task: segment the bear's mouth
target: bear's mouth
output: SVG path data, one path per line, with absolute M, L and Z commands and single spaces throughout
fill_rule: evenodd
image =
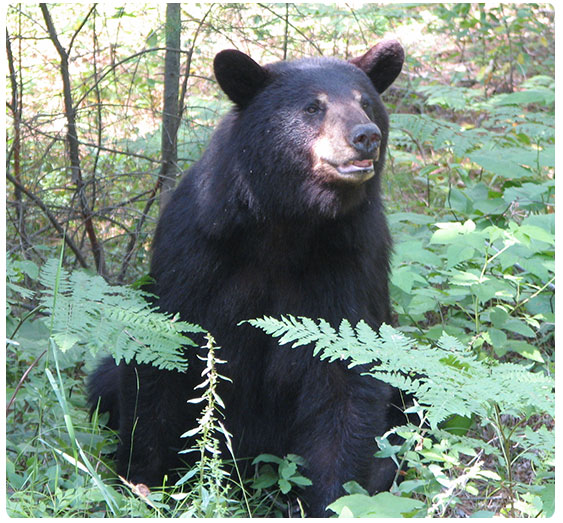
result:
M 338 178 L 343 181 L 347 181 L 357 183 L 362 183 L 371 178 L 374 174 L 373 159 L 368 159 L 366 160 L 351 160 L 341 164 L 333 166 L 338 174 Z
M 340 173 L 346 175 L 366 171 L 373 170 L 373 161 L 370 159 L 366 160 L 355 160 L 349 161 L 343 164 L 336 166 L 336 168 Z

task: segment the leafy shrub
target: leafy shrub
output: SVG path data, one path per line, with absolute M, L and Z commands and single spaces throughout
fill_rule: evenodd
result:
M 215 390 L 219 380 L 224 379 L 219 372 L 220 360 L 212 337 L 199 328 L 153 310 L 142 292 L 129 287 L 108 285 L 101 277 L 79 270 L 71 272 L 63 269 L 58 260 L 49 260 L 40 270 L 34 263 L 7 259 L 7 322 L 13 363 L 9 368 L 8 383 L 14 383 L 22 376 L 17 386 L 7 388 L 10 397 L 7 412 L 18 419 L 9 425 L 7 443 L 8 513 L 13 516 L 30 517 L 84 516 L 91 515 L 134 516 L 235 517 L 284 515 L 278 497 L 310 483 L 296 468 L 303 461 L 297 456 L 278 457 L 264 455 L 257 458 L 256 466 L 263 465 L 255 479 L 241 479 L 230 445 L 230 436 L 222 424 L 222 401 Z M 198 453 L 197 463 L 174 485 L 164 485 L 154 490 L 122 480 L 116 484 L 115 474 L 111 470 L 111 455 L 116 443 L 112 435 L 97 428 L 97 417 L 89 423 L 84 395 L 71 394 L 73 389 L 84 389 L 84 361 L 103 348 L 117 359 L 141 361 L 164 368 L 185 369 L 181 353 L 196 343 L 185 334 L 206 335 L 206 365 L 201 386 L 202 395 L 189 401 L 203 404 L 197 425 L 183 436 L 192 440 L 189 452 Z M 12 314 L 22 298 L 35 300 L 40 304 L 19 321 Z M 42 289 L 37 294 L 22 286 L 24 278 L 30 279 Z M 219 449 L 219 438 L 225 439 L 232 455 L 222 455 Z M 264 462 L 278 464 L 276 470 Z
M 84 355 L 106 347 L 116 358 L 130 359 L 135 358 L 166 368 L 183 368 L 181 348 L 195 344 L 185 333 L 195 334 L 204 333 L 200 328 L 177 321 L 170 316 L 152 310 L 141 292 L 128 287 L 110 286 L 100 277 L 81 271 L 67 272 L 57 260 L 50 260 L 39 270 L 33 263 L 7 259 L 8 270 L 7 321 L 14 359 L 8 378 L 10 383 L 15 383 L 22 367 L 25 371 L 18 384 L 9 388 L 8 415 L 17 416 L 17 422 L 11 423 L 7 436 L 8 511 L 10 515 L 29 517 L 83 516 L 106 511 L 115 516 L 122 514 L 147 517 L 153 509 L 159 514 L 164 505 L 150 499 L 131 486 L 141 503 L 114 488 L 114 476 L 103 467 L 100 473 L 100 455 L 110 453 L 116 442 L 107 440 L 87 418 L 84 396 L 72 396 L 72 388 L 83 388 Z M 40 304 L 18 322 L 11 313 L 22 298 L 28 299 L 35 298 Z M 45 289 L 37 295 L 21 286 L 23 278 L 36 279 Z

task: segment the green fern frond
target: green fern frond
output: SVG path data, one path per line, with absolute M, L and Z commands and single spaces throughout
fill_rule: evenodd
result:
M 39 281 L 45 288 L 42 294 L 41 303 L 51 315 L 52 335 L 58 347 L 65 352 L 77 344 L 87 347 L 94 354 L 103 349 L 109 350 L 118 363 L 122 359 L 126 362 L 136 359 L 140 363 L 151 364 L 164 369 L 184 370 L 186 366 L 183 347 L 196 345 L 186 334 L 196 334 L 204 332 L 200 327 L 181 321 L 176 317 L 156 311 L 145 299 L 141 291 L 122 286 L 109 286 L 101 276 L 93 276 L 81 271 L 70 272 L 59 266 L 58 260 L 49 260 L 40 271 Z
M 326 321 L 288 316 L 280 319 L 269 317 L 247 321 L 277 339 L 281 345 L 290 343 L 295 347 L 313 344 L 313 353 L 331 361 L 344 359 L 351 366 L 362 364 L 371 364 L 369 375 L 415 395 L 419 403 L 428 409 L 428 421 L 433 428 L 452 415 L 490 417 L 495 407 L 506 413 L 544 412 L 554 414 L 554 382 L 551 377 L 531 372 L 520 364 L 494 364 L 478 360 L 472 352 L 453 337 L 444 333 L 435 346 L 419 345 L 400 332 L 384 324 L 376 334 L 365 322 L 359 322 L 354 328 L 344 319 L 337 332 Z

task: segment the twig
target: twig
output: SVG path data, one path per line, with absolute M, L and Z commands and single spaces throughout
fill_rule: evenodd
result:
M 162 178 L 159 176 L 155 185 L 153 188 L 140 217 L 134 232 L 131 236 L 130 240 L 128 244 L 121 268 L 117 279 L 118 283 L 123 283 L 124 278 L 130 261 L 131 260 L 136 242 L 145 221 L 147 217 L 151 207 L 156 199 L 156 195 L 161 186 Z
M 13 403 L 18 392 L 22 386 L 27 377 L 33 368 L 46 353 L 48 349 L 45 349 L 33 362 L 26 370 L 23 375 L 20 379 L 6 408 L 6 416 L 8 415 L 11 409 Z
M 57 231 L 58 233 L 62 235 L 65 242 L 74 253 L 78 261 L 83 268 L 88 268 L 88 264 L 85 259 L 81 251 L 72 238 L 68 235 L 66 230 L 57 220 L 40 198 L 30 191 L 11 175 L 6 172 L 6 177 L 13 185 L 18 187 L 21 191 L 41 209 Z

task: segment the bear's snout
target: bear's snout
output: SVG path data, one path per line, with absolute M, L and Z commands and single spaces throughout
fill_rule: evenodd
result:
M 360 124 L 353 127 L 348 137 L 348 141 L 353 148 L 362 155 L 362 159 L 372 158 L 379 148 L 382 136 L 379 127 L 374 123 L 369 123 L 367 124 Z

